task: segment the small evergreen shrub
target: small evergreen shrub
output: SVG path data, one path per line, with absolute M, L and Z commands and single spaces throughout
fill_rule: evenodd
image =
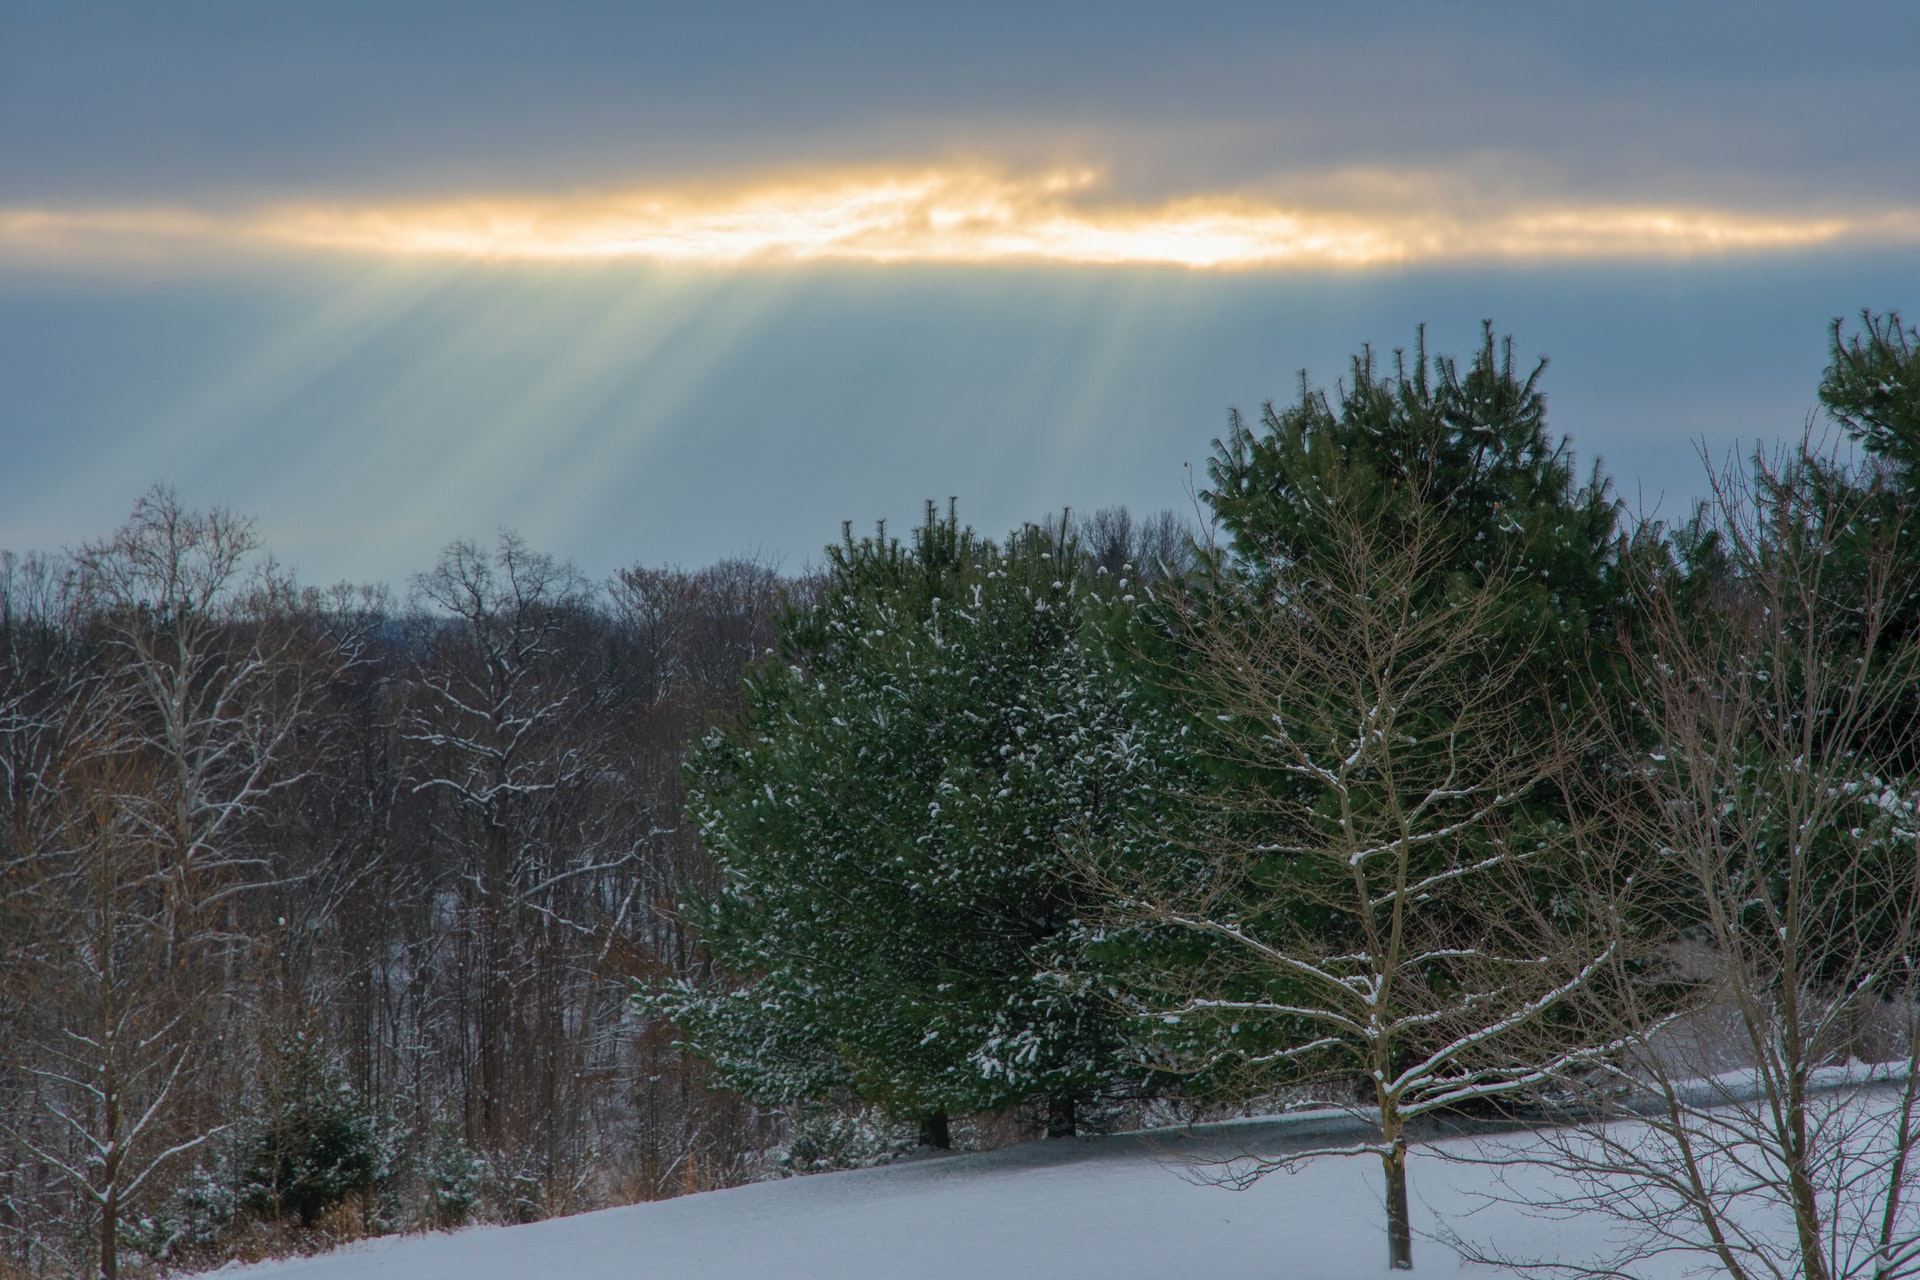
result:
M 791 1120 L 788 1141 L 776 1154 L 774 1167 L 779 1177 L 869 1167 L 884 1164 L 914 1149 L 919 1139 L 916 1127 L 893 1122 L 871 1109 L 850 1113 L 836 1108 L 810 1107 L 797 1112 Z
M 386 1163 L 376 1126 L 355 1093 L 330 1065 L 316 1039 L 303 1029 L 268 1054 L 264 1082 L 265 1118 L 245 1146 L 240 1184 L 241 1204 L 261 1218 L 297 1219 L 301 1228 L 312 1228 L 325 1210 L 353 1195 L 376 1189 Z

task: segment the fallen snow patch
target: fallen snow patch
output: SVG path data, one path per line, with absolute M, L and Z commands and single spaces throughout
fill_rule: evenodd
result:
M 1187 1162 L 1322 1139 L 1325 1126 L 1255 1121 L 1150 1135 L 1038 1142 L 990 1154 L 911 1159 L 890 1166 L 765 1183 L 518 1226 L 374 1241 L 316 1257 L 225 1269 L 220 1275 L 256 1280 L 521 1280 L 548 1276 L 579 1280 L 748 1280 L 760 1277 L 816 1277 L 835 1280 L 911 1276 L 919 1280 L 1033 1276 L 1057 1280 L 1200 1276 L 1213 1280 L 1340 1280 L 1387 1275 L 1380 1169 L 1371 1158 L 1327 1158 L 1238 1192 L 1198 1181 L 1207 1166 Z M 1489 1269 L 1462 1263 L 1430 1234 L 1446 1222 L 1475 1239 L 1495 1239 L 1512 1254 L 1564 1254 L 1603 1250 L 1611 1222 L 1547 1222 L 1476 1198 L 1489 1174 L 1416 1148 L 1409 1163 L 1415 1213 L 1417 1274 L 1491 1276 Z M 1671 1272 L 1647 1272 L 1647 1280 L 1685 1273 L 1678 1258 Z

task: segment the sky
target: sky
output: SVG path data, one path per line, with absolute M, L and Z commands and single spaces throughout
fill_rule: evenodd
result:
M 252 515 L 266 544 L 305 579 L 404 582 L 452 540 L 512 528 L 598 577 L 621 567 L 756 555 L 798 569 L 849 521 L 909 526 L 925 499 L 958 496 L 964 518 L 990 532 L 1066 507 L 1192 511 L 1227 411 L 1337 380 L 1361 344 L 1468 354 L 1488 319 L 1529 359 L 1546 356 L 1550 422 L 1640 510 L 1677 518 L 1703 489 L 1703 466 L 1807 425 L 1832 317 L 1920 305 L 1920 133 L 1911 126 L 1920 8 L 1907 3 L 1320 4 L 773 4 L 107 3 L 0 1 L 0 548 L 54 550 L 109 533 L 151 483 Z

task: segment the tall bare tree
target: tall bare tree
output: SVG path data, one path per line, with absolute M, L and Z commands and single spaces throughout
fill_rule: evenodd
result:
M 131 734 L 111 738 L 112 721 L 96 718 L 74 744 L 82 756 L 67 765 L 56 820 L 30 832 L 23 851 L 9 866 L 4 898 L 6 951 L 5 1044 L 0 1053 L 16 1082 L 26 1083 L 29 1107 L 9 1107 L 0 1122 L 10 1140 L 52 1169 L 76 1198 L 75 1210 L 94 1223 L 98 1276 L 117 1277 L 122 1224 L 151 1179 L 224 1126 L 208 1123 L 198 1070 L 207 1063 L 215 1035 L 226 933 L 191 868 L 183 881 L 172 847 L 158 840 L 136 801 L 154 770 Z
M 190 511 L 171 490 L 157 486 L 140 499 L 126 524 L 106 541 L 86 544 L 75 554 L 79 588 L 99 628 L 105 673 L 140 751 L 152 764 L 151 784 L 129 799 L 153 841 L 170 852 L 169 912 L 185 915 L 200 908 L 186 898 L 191 884 L 225 902 L 238 939 L 242 898 L 277 879 L 272 859 L 259 837 L 267 797 L 292 784 L 287 749 L 301 723 L 312 675 L 296 654 L 296 629 L 285 625 L 285 614 L 295 605 L 291 583 L 264 557 L 250 521 L 224 510 Z
M 416 592 L 440 616 L 426 625 L 430 664 L 422 674 L 410 737 L 420 750 L 415 793 L 437 800 L 441 839 L 461 853 L 459 875 L 446 887 L 462 904 L 450 959 L 458 973 L 453 994 L 473 1035 L 464 1102 L 469 1138 L 511 1169 L 528 1215 L 561 1212 L 576 1199 L 591 1157 L 579 1088 L 596 1063 L 592 1033 L 605 1019 L 588 1016 L 582 1004 L 618 1000 L 594 987 L 593 962 L 605 918 L 616 911 L 650 845 L 593 802 L 617 773 L 596 699 L 604 646 L 597 645 L 588 584 L 569 566 L 505 533 L 492 551 L 462 541 L 447 548 L 434 570 L 415 579 Z
M 15 1142 L 54 1168 L 97 1212 L 100 1272 L 117 1271 L 119 1225 L 131 1201 L 168 1158 L 199 1144 L 218 1124 L 183 1103 L 221 1073 L 222 1018 L 249 979 L 254 937 L 246 897 L 276 879 L 260 830 L 267 800 L 284 782 L 280 759 L 301 715 L 303 675 L 287 658 L 279 578 L 257 562 L 250 526 L 224 512 L 192 513 L 164 489 L 145 495 L 121 531 L 74 554 L 74 613 L 62 620 L 69 641 L 88 650 L 86 666 L 69 680 L 57 732 L 58 758 L 41 754 L 40 788 L 53 794 L 23 814 L 16 787 L 15 869 L 9 880 L 9 969 L 22 977 L 12 1035 L 16 1077 L 34 1080 L 41 1124 L 9 1127 Z
M 1912 952 L 1920 918 L 1920 645 L 1893 627 L 1920 588 L 1920 565 L 1905 553 L 1913 512 L 1880 466 L 1849 473 L 1810 440 L 1781 458 L 1717 476 L 1710 517 L 1693 531 L 1726 566 L 1709 587 L 1649 571 L 1638 582 L 1644 625 L 1628 644 L 1633 717 L 1617 728 L 1612 754 L 1623 766 L 1597 782 L 1584 832 L 1590 897 L 1620 943 L 1591 1015 L 1610 1023 L 1621 1050 L 1564 1088 L 1568 1121 L 1492 1158 L 1543 1167 L 1547 1180 L 1509 1179 L 1515 1199 L 1548 1213 L 1605 1213 L 1626 1226 L 1620 1251 L 1598 1259 L 1491 1259 L 1578 1275 L 1627 1275 L 1655 1256 L 1690 1253 L 1727 1276 L 1888 1279 L 1920 1273 L 1920 1208 L 1913 1200 L 1920 1129 L 1920 975 Z
M 1325 1101 L 1353 1106 L 1372 1136 L 1275 1159 L 1249 1157 L 1226 1175 L 1239 1181 L 1325 1154 L 1371 1154 L 1383 1167 L 1390 1266 L 1413 1266 L 1406 1162 L 1409 1142 L 1421 1118 L 1514 1092 L 1549 1078 L 1557 1062 L 1580 1056 L 1576 1043 L 1541 1061 L 1527 1029 L 1549 1019 L 1606 956 L 1602 944 L 1534 909 L 1530 875 L 1546 873 L 1557 843 L 1525 819 L 1522 803 L 1553 773 L 1557 752 L 1527 731 L 1525 677 L 1534 639 L 1512 623 L 1506 581 L 1493 571 L 1482 585 L 1444 577 L 1458 556 L 1432 506 L 1417 500 L 1385 507 L 1329 498 L 1320 513 L 1331 554 L 1311 564 L 1276 563 L 1266 582 L 1188 598 L 1183 607 L 1191 656 L 1186 688 L 1208 730 L 1198 736 L 1229 776 L 1175 859 L 1142 859 L 1108 882 L 1118 921 L 1196 936 L 1208 945 L 1143 999 L 1143 1013 L 1182 1030 L 1162 1038 L 1160 1066 L 1233 1078 L 1249 1091 L 1304 1085 Z

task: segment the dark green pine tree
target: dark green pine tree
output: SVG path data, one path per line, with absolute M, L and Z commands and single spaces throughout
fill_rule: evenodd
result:
M 262 1076 L 263 1114 L 252 1128 L 242 1172 L 241 1200 L 245 1207 L 264 1218 L 296 1219 L 302 1227 L 312 1228 L 324 1210 L 353 1195 L 377 1188 L 385 1164 L 373 1118 L 325 1054 L 316 1018 L 309 1016 L 286 1039 L 265 1048 Z
M 1893 465 L 1904 488 L 1920 489 L 1920 329 L 1905 325 L 1897 311 L 1882 316 L 1866 310 L 1861 315 L 1863 332 L 1847 336 L 1842 319 L 1835 319 L 1830 326 L 1830 360 L 1819 389 L 1819 398 L 1828 412 L 1863 449 Z
M 1491 322 L 1484 323 L 1482 344 L 1464 371 L 1453 358 L 1427 355 L 1422 328 L 1411 356 L 1397 350 L 1389 364 L 1363 348 L 1333 396 L 1311 387 L 1303 371 L 1297 401 L 1284 409 L 1266 403 L 1256 426 L 1235 413 L 1209 464 L 1210 487 L 1203 495 L 1229 539 L 1228 555 L 1215 561 L 1214 571 L 1259 582 L 1283 565 L 1299 566 L 1336 552 L 1318 507 L 1330 495 L 1387 509 L 1417 500 L 1438 508 L 1459 549 L 1456 571 L 1478 582 L 1496 571 L 1511 580 L 1525 604 L 1513 613 L 1512 627 L 1538 631 L 1543 661 L 1559 665 L 1609 631 L 1621 594 L 1616 574 L 1619 508 L 1597 463 L 1583 484 L 1576 476 L 1569 442 L 1547 429 L 1542 360 L 1523 376 L 1515 367 L 1511 337 L 1496 344 Z M 1431 589 L 1439 597 L 1450 584 L 1435 580 Z
M 1429 528 L 1452 552 L 1420 590 L 1433 604 L 1497 580 L 1506 599 L 1500 642 L 1526 644 L 1527 717 L 1538 735 L 1559 734 L 1618 707 L 1592 707 L 1589 698 L 1619 699 L 1617 632 L 1632 610 L 1623 557 L 1664 555 L 1650 540 L 1622 538 L 1619 507 L 1597 461 L 1583 483 L 1576 474 L 1570 442 L 1548 430 L 1542 359 L 1524 373 L 1516 368 L 1511 337 L 1497 342 L 1490 320 L 1469 363 L 1427 353 L 1423 327 L 1411 354 L 1396 350 L 1389 362 L 1364 347 L 1333 394 L 1312 387 L 1302 372 L 1297 400 L 1283 409 L 1268 401 L 1256 426 L 1235 413 L 1208 466 L 1210 486 L 1203 494 L 1227 538 L 1226 547 L 1206 561 L 1200 584 L 1212 601 L 1194 614 L 1211 626 L 1233 626 L 1238 612 L 1270 601 L 1279 574 L 1310 582 L 1343 554 L 1339 522 L 1328 519 L 1329 501 L 1379 518 L 1374 526 L 1384 538 L 1423 507 Z M 1555 823 L 1560 799 L 1544 786 L 1527 808 L 1538 822 Z M 1581 763 L 1589 778 L 1600 775 L 1602 761 L 1589 751 Z M 1229 779 L 1290 788 L 1295 779 Z
M 1697 566 L 1692 590 L 1736 601 L 1767 577 L 1768 561 L 1819 563 L 1819 597 L 1833 627 L 1827 642 L 1849 646 L 1877 629 L 1875 647 L 1862 661 L 1901 662 L 1920 630 L 1920 330 L 1904 324 L 1899 314 L 1862 311 L 1856 332 L 1835 318 L 1829 328 L 1829 360 L 1818 389 L 1819 402 L 1858 454 L 1848 458 L 1812 432 L 1798 447 L 1752 458 L 1748 473 L 1756 510 L 1746 538 L 1722 541 L 1711 532 L 1696 539 L 1715 553 Z M 1920 686 L 1909 686 L 1905 697 L 1888 701 L 1853 751 L 1856 759 L 1875 762 L 1876 772 L 1858 782 L 1862 799 L 1858 819 L 1822 833 L 1806 845 L 1807 867 L 1823 900 L 1834 902 L 1839 916 L 1817 924 L 1862 946 L 1887 946 L 1903 927 L 1896 897 L 1869 901 L 1825 891 L 1859 876 L 1862 858 L 1912 859 L 1911 845 L 1858 838 L 1882 825 L 1881 798 L 1895 795 L 1885 787 L 1920 770 L 1912 726 L 1920 711 Z M 1816 682 L 1835 656 L 1831 650 L 1795 644 L 1777 656 L 1780 684 L 1797 692 Z M 1814 949 L 1826 961 L 1812 970 L 1817 981 L 1843 981 L 1846 950 Z M 1822 723 L 1846 723 L 1846 708 L 1832 705 L 1811 712 Z M 1774 801 L 1764 785 L 1742 802 L 1764 812 Z M 1717 626 L 1718 611 L 1701 610 L 1698 626 Z
M 750 677 L 746 724 L 709 740 L 689 758 L 690 809 L 721 874 L 716 892 L 692 895 L 686 911 L 731 982 L 670 990 L 657 999 L 729 1085 L 770 1104 L 853 1094 L 903 1117 L 921 1117 L 938 1142 L 946 1115 L 1044 1103 L 1053 1134 L 1073 1131 L 1075 1103 L 1126 1079 L 1124 1024 L 1076 954 L 1084 896 L 1069 868 L 1070 847 L 1117 837 L 1135 827 L 1169 752 L 1107 633 L 1107 622 L 1130 607 L 1125 580 L 1095 573 L 1062 529 L 1029 526 L 998 546 L 929 508 L 909 546 L 881 535 L 832 547 L 823 597 L 785 619 L 783 657 Z
M 1890 548 L 1898 560 L 1910 564 L 1920 559 L 1920 528 L 1914 528 L 1914 507 L 1920 500 L 1920 330 L 1904 325 L 1898 312 L 1879 315 L 1863 310 L 1860 331 L 1849 335 L 1838 318 L 1830 326 L 1829 362 L 1819 388 L 1819 398 L 1828 415 L 1866 456 L 1866 467 L 1851 467 L 1809 454 L 1784 470 L 1770 497 L 1776 510 L 1846 511 L 1853 525 L 1840 540 L 1840 563 L 1832 566 L 1835 606 L 1856 615 L 1874 593 L 1866 581 L 1876 552 Z M 1903 644 L 1920 624 L 1920 598 L 1897 602 L 1896 613 L 1884 633 L 1887 644 Z
M 1859 330 L 1850 333 L 1842 317 L 1829 322 L 1829 357 L 1817 394 L 1827 417 L 1860 454 L 1849 458 L 1810 428 L 1804 440 L 1774 452 L 1763 451 L 1746 460 L 1744 472 L 1730 468 L 1715 477 L 1729 499 L 1750 484 L 1759 514 L 1755 540 L 1759 548 L 1808 535 L 1831 543 L 1823 557 L 1823 592 L 1857 634 L 1866 600 L 1877 594 L 1869 581 L 1876 560 L 1890 553 L 1909 564 L 1920 558 L 1920 530 L 1914 527 L 1913 513 L 1920 496 L 1920 329 L 1905 325 L 1899 313 L 1864 310 Z M 1674 567 L 1686 580 L 1675 585 L 1700 603 L 1701 625 L 1708 625 L 1715 593 L 1738 590 L 1743 569 L 1718 522 L 1721 503 L 1703 502 L 1672 540 Z M 1920 598 L 1894 602 L 1894 615 L 1883 622 L 1883 643 L 1902 644 L 1920 623 Z
M 1876 621 L 1883 650 L 1902 648 L 1920 628 L 1920 593 L 1889 601 L 1881 577 L 1909 578 L 1920 564 L 1920 330 L 1904 325 L 1899 314 L 1862 311 L 1860 328 L 1850 334 L 1842 318 L 1829 326 L 1829 360 L 1817 392 L 1824 411 L 1858 453 L 1850 458 L 1812 430 L 1796 445 L 1752 456 L 1743 475 L 1729 470 L 1716 478 L 1726 498 L 1741 499 L 1751 488 L 1754 526 L 1736 547 L 1721 527 L 1728 502 L 1705 503 L 1675 541 L 1676 559 L 1687 578 L 1678 587 L 1704 606 L 1692 612 L 1697 626 L 1715 626 L 1717 598 L 1737 598 L 1758 557 L 1794 554 L 1811 542 L 1822 547 L 1820 589 L 1842 637 L 1855 638 L 1869 625 L 1868 608 L 1891 610 Z M 1904 724 L 1914 710 L 1893 709 L 1901 723 L 1888 726 L 1889 739 L 1905 740 Z M 1920 768 L 1920 761 L 1903 760 L 1904 768 Z

